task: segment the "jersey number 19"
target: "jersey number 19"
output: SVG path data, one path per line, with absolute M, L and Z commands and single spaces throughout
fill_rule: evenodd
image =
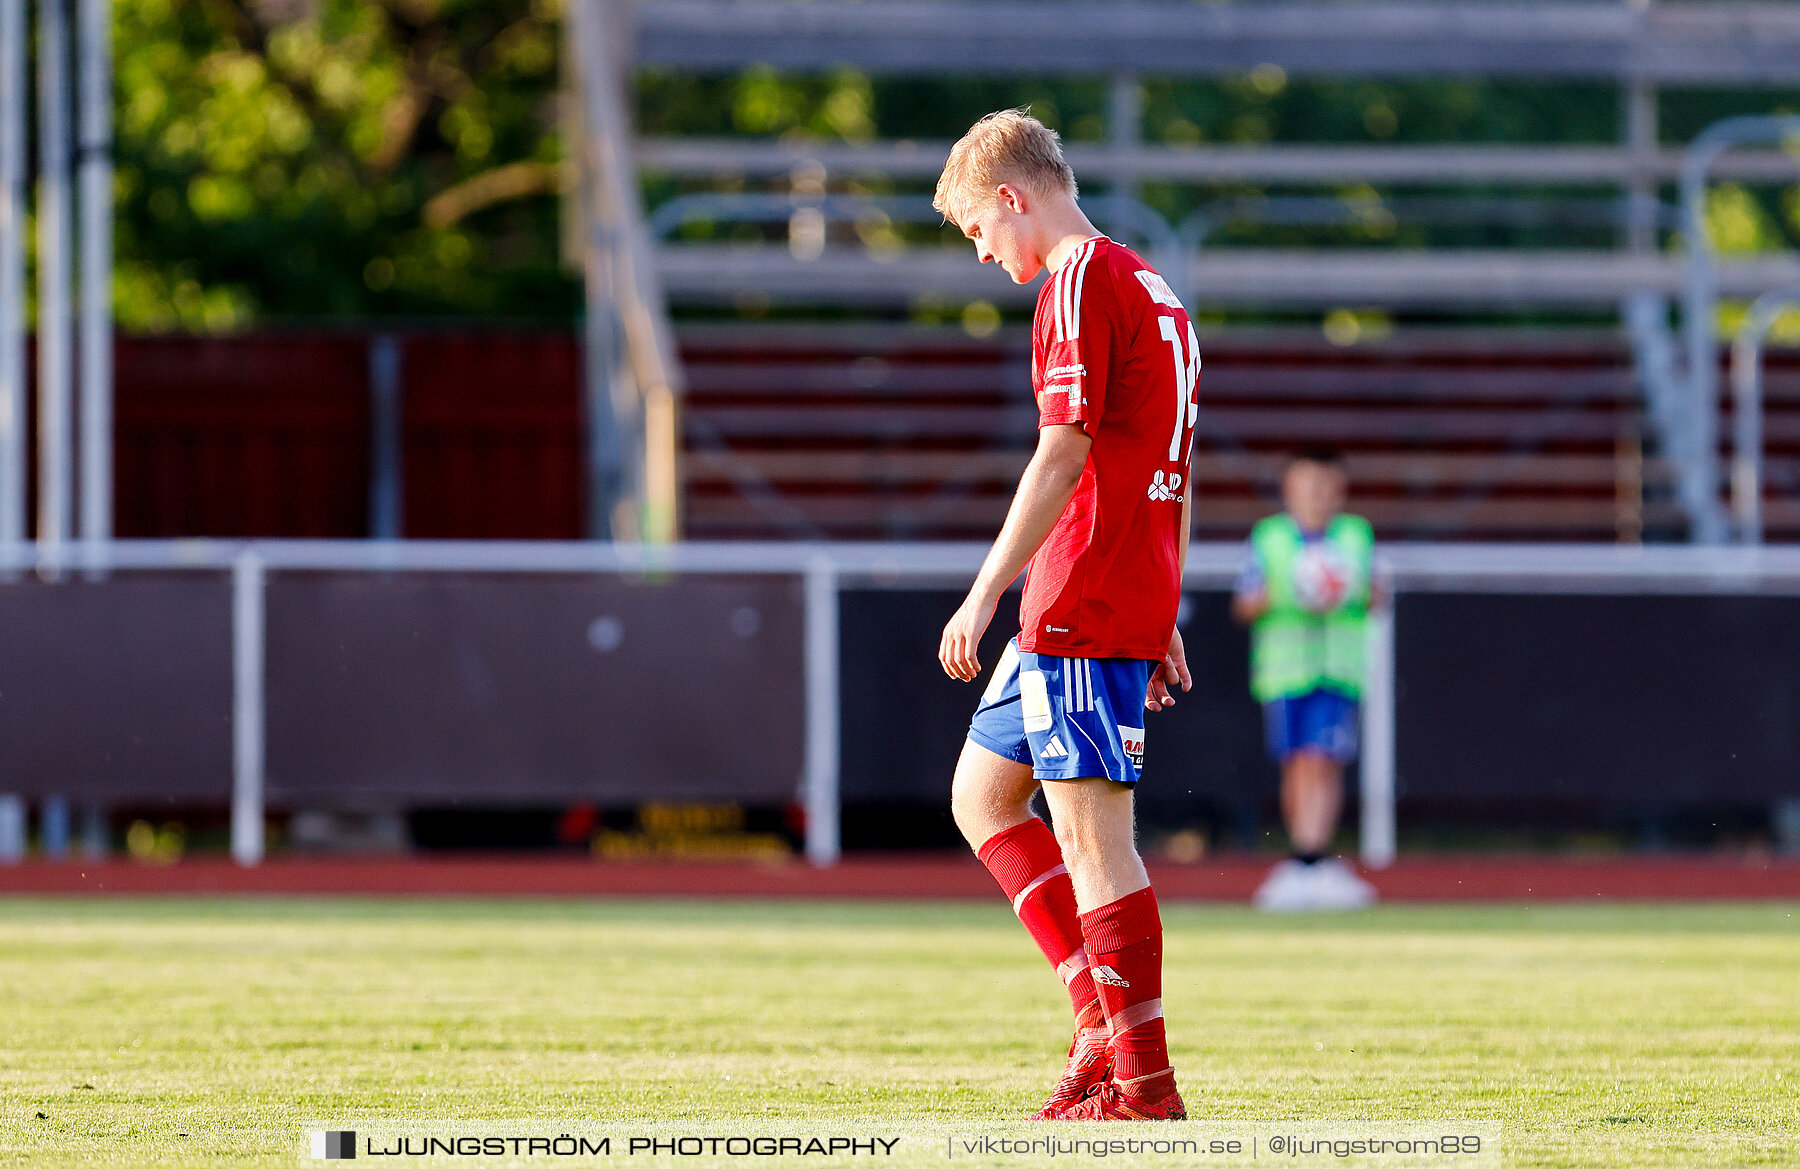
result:
M 1170 462 L 1188 462 L 1182 441 L 1186 437 L 1191 451 L 1192 431 L 1197 421 L 1199 407 L 1195 391 L 1201 367 L 1201 359 L 1197 338 L 1191 323 L 1187 324 L 1185 332 L 1186 351 L 1184 352 L 1181 327 L 1175 317 L 1159 314 L 1157 318 L 1161 334 L 1170 346 L 1174 364 L 1176 403 L 1175 421 L 1168 454 Z

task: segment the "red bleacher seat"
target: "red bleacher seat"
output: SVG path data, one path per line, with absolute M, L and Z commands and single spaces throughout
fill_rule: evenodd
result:
M 1652 454 L 1627 346 L 1617 334 L 1490 330 L 1421 331 L 1354 348 L 1333 347 L 1313 331 L 1271 330 L 1223 334 L 1203 339 L 1202 411 L 1194 463 L 1197 537 L 1236 538 L 1269 509 L 1286 451 L 1325 444 L 1346 452 L 1355 504 L 1388 538 L 1601 540 L 1680 537 L 1686 523 L 1671 497 L 1669 467 Z M 1036 436 L 1026 336 L 1014 330 L 980 342 L 955 332 L 892 327 L 730 326 L 685 327 L 680 334 L 690 387 L 686 407 L 687 528 L 693 537 L 992 538 Z

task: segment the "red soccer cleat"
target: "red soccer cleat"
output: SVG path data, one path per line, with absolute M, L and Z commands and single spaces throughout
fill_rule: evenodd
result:
M 1083 1099 L 1111 1078 L 1112 1066 L 1108 1029 L 1103 1026 L 1077 1029 L 1071 1043 L 1067 1064 L 1060 1081 L 1042 1107 L 1031 1120 L 1060 1120 L 1064 1110 Z
M 1074 1121 L 1119 1121 L 1186 1120 L 1188 1115 L 1174 1084 L 1172 1069 L 1127 1081 L 1106 1080 L 1090 1095 L 1063 1110 L 1055 1119 Z M 1166 1094 L 1151 1098 L 1139 1094 L 1146 1081 L 1168 1077 Z

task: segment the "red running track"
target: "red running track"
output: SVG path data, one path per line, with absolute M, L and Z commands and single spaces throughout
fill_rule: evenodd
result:
M 798 861 L 777 863 L 650 861 L 628 862 L 481 856 L 362 858 L 279 857 L 249 869 L 222 858 L 195 858 L 165 865 L 115 861 L 32 862 L 0 868 L 0 894 L 39 895 L 321 895 L 518 897 L 995 898 L 998 889 L 972 857 L 958 855 L 858 856 L 829 869 L 814 869 Z M 1385 900 L 1409 902 L 1595 900 L 1800 899 L 1800 860 L 1756 858 L 1673 858 L 1573 859 L 1439 856 L 1403 858 L 1390 868 L 1368 874 Z M 1161 901 L 1245 901 L 1269 869 L 1268 859 L 1222 856 L 1193 864 L 1152 863 L 1149 870 Z

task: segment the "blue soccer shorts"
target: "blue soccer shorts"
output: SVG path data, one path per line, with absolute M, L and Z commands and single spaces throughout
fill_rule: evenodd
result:
M 1358 751 L 1359 706 L 1355 700 L 1331 689 L 1319 688 L 1302 694 L 1278 699 L 1264 705 L 1268 752 L 1279 763 L 1293 755 L 1305 751 L 1322 754 L 1340 764 L 1347 764 Z
M 1034 779 L 1056 780 L 1098 777 L 1133 786 L 1142 773 L 1144 741 L 1144 701 L 1154 663 L 1145 660 L 1066 658 L 1020 651 L 1014 639 L 1005 649 L 969 727 L 968 739 L 998 755 L 1033 766 Z

